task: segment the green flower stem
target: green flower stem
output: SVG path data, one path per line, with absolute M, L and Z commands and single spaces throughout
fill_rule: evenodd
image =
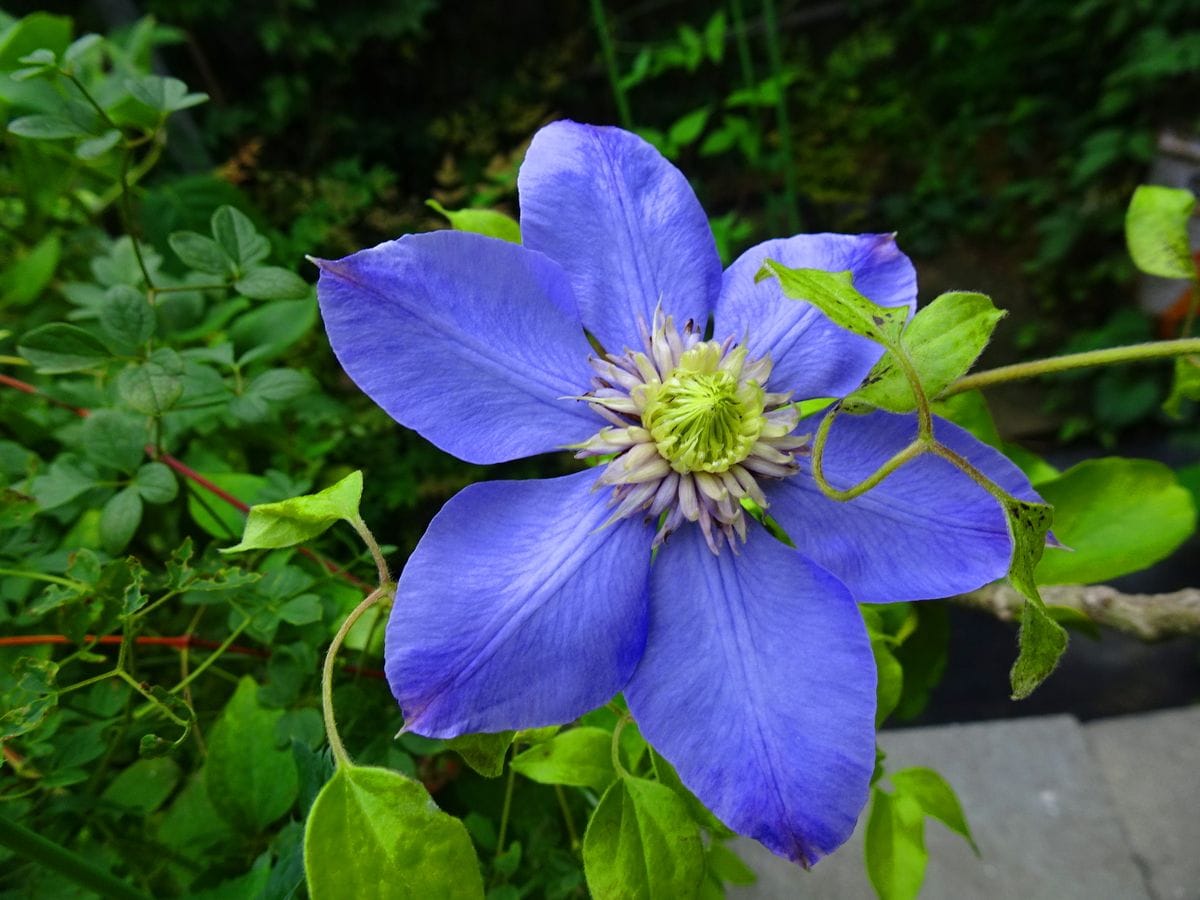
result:
M 507 829 L 510 816 L 515 782 L 515 771 L 510 765 L 508 770 L 497 838 L 497 848 L 495 856 L 497 860 L 503 853 L 507 835 Z M 515 756 L 517 752 L 517 745 L 515 740 L 512 746 L 512 755 Z
M 130 240 L 138 266 L 149 292 L 156 290 L 143 257 L 139 241 L 134 231 L 131 192 L 128 176 L 133 150 L 126 150 L 122 157 L 119 173 L 119 181 L 121 188 L 121 207 L 125 228 Z
M 633 124 L 630 110 L 624 89 L 620 83 L 620 77 L 602 0 L 590 0 L 591 13 L 618 113 L 619 122 L 627 130 L 633 130 Z
M 565 792 L 562 786 L 555 784 L 554 788 L 563 817 L 570 843 L 573 852 L 578 852 L 581 846 L 578 834 L 567 800 Z
M 392 581 L 387 563 L 378 544 L 373 535 L 361 517 L 357 517 L 349 522 L 368 548 L 375 563 L 380 586 L 389 585 Z
M 0 568 L 0 576 L 14 577 L 46 582 L 82 591 L 89 586 L 85 584 L 65 577 L 56 576 L 31 570 Z
M 612 764 L 615 771 L 619 776 L 624 778 L 631 777 L 621 761 L 620 756 L 620 748 L 619 741 L 621 733 L 630 720 L 629 714 L 622 712 L 613 730 L 611 746 L 611 752 Z
M 989 387 L 1007 382 L 1027 379 L 1060 372 L 1092 367 L 1137 362 L 1200 353 L 1200 337 L 1152 342 L 1090 351 L 1011 365 L 983 371 L 962 377 L 947 388 L 940 396 L 946 397 L 971 390 Z
M 900 467 L 924 453 L 932 450 L 935 444 L 931 439 L 920 436 L 881 465 L 877 470 L 854 486 L 844 489 L 835 488 L 826 478 L 823 471 L 823 459 L 825 448 L 832 425 L 840 411 L 840 407 L 836 406 L 821 421 L 812 447 L 811 470 L 814 480 L 824 495 L 840 502 L 850 501 L 872 489 Z
M 331 751 L 338 766 L 350 766 L 352 762 L 338 733 L 334 713 L 332 691 L 333 671 L 336 655 L 350 630 L 360 617 L 380 599 L 385 596 L 393 586 L 386 581 L 365 597 L 345 619 L 335 635 L 327 651 L 323 665 L 321 693 L 325 728 Z
M 104 897 L 114 900 L 150 900 L 145 894 L 79 855 L 5 818 L 0 816 L 0 843 L 21 856 L 54 870 L 78 884 Z
M 787 104 L 787 92 L 783 80 L 782 58 L 774 0 L 763 0 L 762 8 L 766 33 L 767 53 L 772 75 L 776 80 L 778 89 L 776 109 L 781 151 L 783 159 L 784 191 L 786 210 L 786 223 L 790 232 L 795 233 L 801 229 L 798 211 L 798 195 Z
M 748 90 L 752 89 L 756 82 L 755 78 L 744 13 L 741 0 L 730 0 L 730 11 L 743 82 L 743 86 Z

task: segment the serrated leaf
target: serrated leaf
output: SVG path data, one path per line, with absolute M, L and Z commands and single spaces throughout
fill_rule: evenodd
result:
M 292 271 L 277 266 L 261 266 L 251 270 L 234 283 L 235 289 L 244 296 L 254 299 L 267 300 L 291 300 L 302 299 L 308 296 L 311 290 L 310 285 Z
M 1099 583 L 1146 568 L 1170 554 L 1196 530 L 1196 508 L 1190 493 L 1180 484 L 1171 469 L 1155 461 L 1112 457 L 1088 460 L 1039 485 L 1039 493 L 1055 508 L 1055 536 L 1071 550 L 1048 549 L 1035 571 L 1038 584 Z
M 218 208 L 214 213 L 211 220 L 212 233 L 216 241 L 235 264 L 239 272 L 245 272 L 267 257 L 270 251 L 270 245 L 266 238 L 259 234 L 250 219 L 239 210 L 231 206 L 226 205 Z
M 502 774 L 506 755 L 515 735 L 515 731 L 506 731 L 497 733 L 464 735 L 447 741 L 447 747 L 457 752 L 470 767 L 484 777 L 495 778 Z
M 904 329 L 901 339 L 927 397 L 934 398 L 958 378 L 968 371 L 988 342 L 993 330 L 1005 313 L 995 307 L 983 293 L 951 292 L 940 296 L 917 313 Z M 910 412 L 917 408 L 909 381 L 893 355 L 885 354 L 866 378 L 864 386 L 847 398 L 847 403 L 868 405 L 894 412 Z
M 156 328 L 156 319 L 154 310 L 143 293 L 128 285 L 118 285 L 108 289 L 99 312 L 99 324 L 103 335 L 120 352 L 133 353 L 152 337 Z
M 606 791 L 589 822 L 583 844 L 584 869 L 589 890 L 596 900 L 624 900 L 633 896 L 650 900 L 669 900 L 695 896 L 704 878 L 705 864 L 700 832 L 681 798 L 661 784 L 638 778 L 621 778 Z
M 1129 252 L 1136 266 L 1143 272 L 1165 278 L 1196 278 L 1196 268 L 1190 251 L 1187 226 L 1196 206 L 1196 198 L 1191 191 L 1144 184 L 1136 189 L 1126 214 L 1125 229 Z
M 136 488 L 128 487 L 118 492 L 105 503 L 101 511 L 100 526 L 101 540 L 106 551 L 111 554 L 118 554 L 126 547 L 140 524 L 143 512 L 143 501 Z
M 612 734 L 604 729 L 583 726 L 560 733 L 550 740 L 534 746 L 518 754 L 512 759 L 511 766 L 516 772 L 536 782 L 603 789 L 616 777 L 612 762 Z
M 123 404 L 134 411 L 149 416 L 159 416 L 171 409 L 182 396 L 184 388 L 183 380 L 184 364 L 177 352 L 169 348 L 159 348 L 146 362 L 131 364 L 119 374 L 116 383 L 117 393 Z
M 886 307 L 877 304 L 854 289 L 851 271 L 831 272 L 815 269 L 791 269 L 771 260 L 766 260 L 754 279 L 758 282 L 772 276 L 776 277 L 785 296 L 794 300 L 808 302 L 817 308 L 838 326 L 885 346 L 895 346 L 908 318 L 908 307 Z
M 925 814 L 938 820 L 955 833 L 963 837 L 978 856 L 979 850 L 971 833 L 959 800 L 951 787 L 940 774 L 930 768 L 914 767 L 890 773 L 889 778 L 898 793 L 911 798 L 917 802 Z
M 438 809 L 421 784 L 385 769 L 342 765 L 322 789 L 311 809 L 305 828 L 304 861 L 310 895 L 314 900 L 341 900 L 352 896 L 379 900 L 423 900 L 434 896 L 446 900 L 481 900 L 485 890 L 472 842 L 462 822 Z
M 1010 674 L 1013 699 L 1023 699 L 1051 674 L 1067 647 L 1067 632 L 1048 615 L 1037 588 L 1034 571 L 1043 555 L 1046 537 L 1053 519 L 1053 508 L 1046 504 L 1029 502 L 1010 497 L 1003 504 L 1014 549 L 1008 578 L 1013 587 L 1025 597 L 1018 640 L 1018 655 Z
M 517 244 L 521 244 L 521 236 L 518 222 L 510 216 L 495 210 L 465 209 L 452 211 L 444 208 L 438 201 L 431 199 L 426 201 L 426 205 L 445 217 L 454 229 L 496 238 Z
M 257 686 L 251 677 L 243 677 L 208 738 L 208 754 L 205 778 L 210 800 L 217 812 L 238 831 L 245 835 L 257 835 L 285 814 L 292 806 L 298 796 L 298 776 L 291 752 L 275 748 L 275 728 L 282 711 L 262 709 L 257 702 Z
M 170 468 L 161 462 L 151 462 L 143 465 L 138 469 L 133 481 L 133 485 L 145 502 L 158 505 L 168 503 L 175 499 L 178 493 L 178 484 L 174 474 Z
M 110 352 L 98 338 L 81 328 L 63 323 L 50 323 L 27 332 L 18 343 L 18 353 L 26 359 L 41 372 L 52 374 L 67 373 L 96 368 L 109 360 Z
M 226 553 L 246 551 L 252 549 L 270 549 L 295 545 L 318 535 L 339 520 L 354 522 L 358 517 L 363 484 L 361 471 L 356 471 L 318 493 L 251 507 L 240 544 L 221 551 Z
M 221 276 L 228 276 L 233 268 L 233 261 L 224 249 L 216 240 L 192 231 L 179 231 L 169 235 L 168 242 L 174 252 L 185 265 L 198 271 Z
M 919 893 L 924 879 L 928 858 L 924 843 L 924 821 L 922 811 L 916 801 L 902 795 L 893 796 L 879 789 L 874 789 L 865 834 L 864 853 L 868 876 L 880 900 L 914 900 Z

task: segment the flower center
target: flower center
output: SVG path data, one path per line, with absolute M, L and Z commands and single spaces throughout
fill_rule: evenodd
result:
M 714 342 L 705 342 L 684 352 L 678 365 L 661 384 L 648 384 L 645 389 L 645 406 L 642 416 L 643 425 L 650 433 L 660 454 L 680 474 L 698 471 L 721 474 L 748 457 L 764 426 L 764 390 L 754 381 L 739 382 L 735 374 L 721 367 L 721 347 Z
M 687 523 L 696 523 L 714 555 L 727 545 L 734 551 L 747 537 L 745 505 L 765 510 L 769 503 L 758 482 L 790 477 L 800 471 L 796 458 L 808 452 L 808 436 L 793 434 L 800 417 L 788 394 L 765 391 L 771 368 L 770 358 L 747 359 L 746 347 L 726 342 L 704 341 L 691 321 L 680 330 L 659 310 L 650 328 L 643 325 L 644 351 L 632 350 L 592 358 L 593 389 L 580 398 L 609 424 L 585 442 L 573 446 L 578 458 L 600 457 L 605 467 L 596 488 L 611 487 L 614 510 L 610 521 L 637 515 L 657 524 L 654 547 Z

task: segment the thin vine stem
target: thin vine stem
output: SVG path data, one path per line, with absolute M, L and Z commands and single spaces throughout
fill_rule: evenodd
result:
M 813 443 L 811 459 L 811 470 L 814 481 L 825 496 L 840 502 L 850 501 L 869 491 L 902 466 L 931 449 L 933 443 L 931 439 L 919 437 L 888 459 L 870 475 L 851 487 L 842 489 L 834 487 L 825 476 L 823 462 L 825 448 L 832 425 L 840 411 L 839 405 L 822 419 Z
M 325 728 L 331 751 L 338 766 L 350 767 L 352 761 L 345 748 L 337 729 L 333 705 L 332 689 L 333 671 L 337 653 L 350 630 L 360 617 L 385 595 L 392 586 L 386 582 L 366 596 L 345 619 L 332 640 L 325 657 L 322 673 L 322 706 Z
M 1182 338 L 1089 351 L 1010 365 L 982 371 L 960 378 L 941 393 L 940 397 L 947 397 L 968 391 L 1055 373 L 1100 366 L 1139 362 L 1200 353 L 1200 338 Z
M 633 122 L 626 94 L 620 82 L 620 75 L 602 0 L 590 0 L 591 13 L 618 113 L 618 117 L 625 130 L 633 130 Z

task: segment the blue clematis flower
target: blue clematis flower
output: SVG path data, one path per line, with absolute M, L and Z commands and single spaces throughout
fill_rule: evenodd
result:
M 723 273 L 707 219 L 684 176 L 645 141 L 625 131 L 561 121 L 537 132 L 519 174 L 522 246 L 459 231 L 410 235 L 320 266 L 319 301 L 333 349 L 349 376 L 395 419 L 466 462 L 490 464 L 571 447 L 604 463 L 561 478 L 474 484 L 453 497 L 431 523 L 399 579 L 386 639 L 386 672 L 410 731 L 441 738 L 568 722 L 622 692 L 646 739 L 675 766 L 684 783 L 730 827 L 807 866 L 846 841 L 867 798 L 874 761 L 875 666 L 857 604 L 948 596 L 1005 575 L 1012 548 L 1003 512 L 989 495 L 943 460 L 922 456 L 855 501 L 840 504 L 821 495 L 808 470 L 808 438 L 817 422 L 798 419 L 793 400 L 843 396 L 856 388 L 882 353 L 878 346 L 836 327 L 811 305 L 785 298 L 775 283 L 753 281 L 763 261 L 852 273 L 856 288 L 880 305 L 915 307 L 915 270 L 890 235 L 803 235 L 760 243 Z M 880 413 L 840 418 L 827 445 L 827 476 L 839 486 L 857 482 L 907 443 L 916 432 L 914 417 Z M 938 420 L 935 435 L 1012 493 L 1034 499 L 1029 483 L 1009 461 L 948 422 Z M 742 512 L 743 497 L 768 509 L 796 544 L 787 547 Z M 711 316 L 714 339 L 702 337 Z

